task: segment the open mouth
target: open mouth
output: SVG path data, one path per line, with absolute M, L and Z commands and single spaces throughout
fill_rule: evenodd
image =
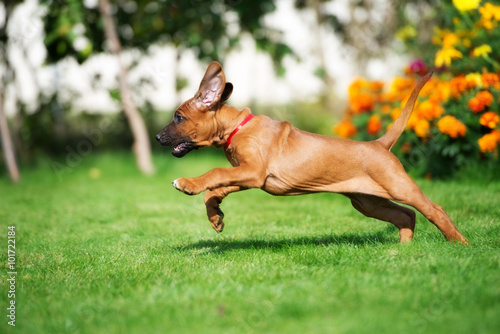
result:
M 172 155 L 179 158 L 184 156 L 192 150 L 196 148 L 196 147 L 193 143 L 189 142 L 182 142 L 174 146 L 172 153 Z

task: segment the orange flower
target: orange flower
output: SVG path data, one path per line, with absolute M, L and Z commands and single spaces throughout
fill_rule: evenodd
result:
M 392 107 L 390 105 L 384 104 L 381 108 L 381 112 L 384 114 L 388 114 L 392 111 Z
M 466 132 L 466 126 L 453 116 L 449 115 L 446 115 L 438 121 L 438 127 L 439 131 L 450 136 L 450 137 L 455 138 L 460 137 L 458 136 L 464 137 Z
M 443 36 L 443 46 L 446 48 L 451 47 L 456 43 L 460 40 L 459 39 L 456 34 L 452 33 L 448 33 Z
M 488 91 L 481 91 L 477 93 L 476 96 L 483 105 L 487 106 L 491 106 L 491 104 L 493 101 L 493 95 Z
M 477 97 L 474 97 L 469 100 L 468 105 L 469 109 L 476 113 L 483 111 L 485 107 Z
M 358 78 L 352 82 L 348 89 L 349 96 L 352 98 L 364 91 L 370 91 L 370 82 L 367 80 L 363 78 Z
M 430 126 L 429 122 L 425 119 L 421 119 L 417 121 L 414 127 L 414 131 L 418 137 L 422 138 L 426 138 L 427 137 L 429 132 Z
M 499 83 L 500 82 L 499 77 L 497 74 L 493 73 L 483 73 L 481 76 L 482 81 L 484 86 L 488 88 L 489 87 L 494 86 L 494 85 Z
M 476 113 L 480 112 L 484 110 L 486 106 L 490 106 L 493 101 L 493 95 L 488 91 L 481 91 L 477 93 L 475 97 L 471 98 L 468 103 L 468 107 L 474 112 Z
M 400 99 L 399 95 L 394 92 L 388 91 L 390 92 L 386 91 L 385 92 L 381 92 L 379 95 L 382 100 L 388 102 L 395 102 L 400 100 Z
M 488 2 L 482 7 L 478 9 L 481 14 L 481 18 L 480 22 L 482 23 L 482 26 L 489 30 L 495 29 L 497 25 L 500 20 L 500 6 L 495 6 Z
M 495 130 L 490 133 L 485 135 L 478 140 L 478 144 L 482 152 L 494 152 L 496 153 L 497 148 L 497 144 L 499 144 L 500 142 L 500 132 L 499 130 Z
M 432 78 L 422 87 L 422 88 L 419 95 L 421 97 L 429 97 L 436 89 L 436 87 L 439 83 L 436 79 Z
M 361 92 L 351 97 L 350 98 L 351 109 L 357 114 L 365 111 L 370 111 L 373 107 L 375 103 L 375 99 L 374 95 L 370 93 Z
M 498 123 L 500 123 L 500 119 L 499 115 L 494 112 L 492 112 L 491 111 L 483 114 L 480 119 L 480 124 L 486 127 L 493 129 L 497 126 Z
M 380 119 L 381 118 L 377 115 L 372 115 L 369 119 L 367 125 L 367 132 L 371 135 L 375 135 L 381 130 L 382 126 Z
M 356 135 L 357 131 L 356 127 L 349 121 L 345 120 L 341 122 L 335 127 L 334 128 L 334 132 L 335 132 L 342 138 L 350 138 Z
M 375 83 L 370 82 L 363 78 L 359 78 L 352 82 L 352 83 L 349 87 L 349 101 L 352 112 L 356 114 L 360 113 L 364 111 L 370 111 L 373 107 L 376 101 L 376 96 L 372 89 L 378 89 L 379 85 Z
M 401 112 L 401 109 L 399 108 L 394 108 L 391 113 L 391 118 L 392 120 L 396 120 L 399 116 Z
M 479 13 L 480 11 L 482 18 L 489 20 L 496 19 L 494 20 L 500 21 L 500 6 L 496 6 L 491 4 L 492 3 L 487 2 L 483 7 L 479 8 Z
M 415 80 L 411 78 L 403 77 L 396 77 L 392 83 L 391 88 L 392 91 L 399 92 L 409 89 L 413 88 L 414 83 L 415 85 Z
M 454 77 L 450 82 L 452 91 L 455 98 L 459 98 L 461 94 L 467 90 L 468 86 L 467 80 L 466 80 L 464 76 L 457 76 L 459 77 Z
M 419 118 L 416 114 L 417 113 L 412 113 L 406 125 L 405 129 L 412 129 L 414 130 L 418 123 L 420 119 Z
M 373 81 L 369 83 L 370 89 L 370 90 L 374 92 L 378 92 L 382 91 L 383 87 L 384 87 L 385 83 L 381 81 Z
M 444 113 L 444 108 L 438 104 L 429 100 L 426 100 L 419 105 L 416 111 L 417 117 L 422 118 L 430 121 L 439 117 Z
M 436 84 L 432 89 L 429 94 L 429 99 L 433 102 L 438 104 L 447 101 L 450 97 L 452 93 L 452 88 L 450 82 L 436 82 Z

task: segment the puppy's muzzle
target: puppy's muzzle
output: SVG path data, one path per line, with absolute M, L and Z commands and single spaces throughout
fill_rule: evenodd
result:
M 191 151 L 198 148 L 195 143 L 188 139 L 179 139 L 175 140 L 168 136 L 162 135 L 161 132 L 155 136 L 156 140 L 163 146 L 173 146 L 172 155 L 179 158 L 184 156 Z
M 155 136 L 155 139 L 163 146 L 173 146 L 174 139 L 170 136 L 164 133 L 161 133 L 164 131 L 162 131 Z

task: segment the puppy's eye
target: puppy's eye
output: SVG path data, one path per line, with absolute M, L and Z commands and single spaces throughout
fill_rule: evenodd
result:
M 179 124 L 180 123 L 185 120 L 186 120 L 186 118 L 178 114 L 175 114 L 174 119 L 175 123 Z

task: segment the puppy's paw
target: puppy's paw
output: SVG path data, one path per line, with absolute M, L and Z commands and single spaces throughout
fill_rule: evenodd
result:
M 219 209 L 217 209 L 217 214 L 214 215 L 209 218 L 211 224 L 213 228 L 217 233 L 221 233 L 223 230 L 225 225 L 224 224 L 223 220 L 224 216 L 223 212 Z
M 194 183 L 187 179 L 183 178 L 175 179 L 172 183 L 173 187 L 182 192 L 188 195 L 194 195 L 198 194 L 202 191 L 201 190 L 197 190 L 194 184 Z

